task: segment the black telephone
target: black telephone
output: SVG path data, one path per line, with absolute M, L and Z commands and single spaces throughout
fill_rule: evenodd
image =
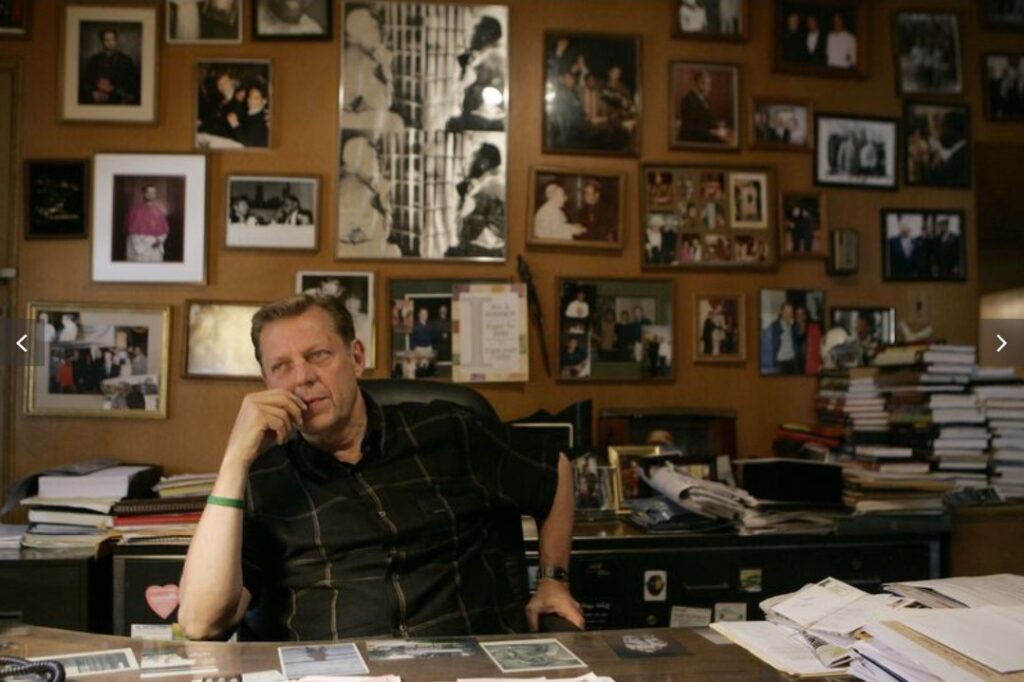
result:
M 64 682 L 66 677 L 63 665 L 56 661 L 31 661 L 17 657 L 0 655 L 0 681 L 10 678 L 17 678 L 29 675 L 35 675 L 48 682 Z

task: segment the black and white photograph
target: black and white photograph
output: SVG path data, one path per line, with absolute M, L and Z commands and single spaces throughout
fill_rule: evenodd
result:
M 87 213 L 88 161 L 83 159 L 68 160 L 50 159 L 25 160 L 24 182 L 25 190 L 25 239 L 71 239 L 87 237 Z
M 376 352 L 375 345 L 375 276 L 373 272 L 321 271 L 299 271 L 296 276 L 296 293 L 303 293 L 316 296 L 330 296 L 342 299 L 345 307 L 352 316 L 356 338 L 364 345 L 365 369 L 374 369 Z
M 881 216 L 883 237 L 884 281 L 964 281 L 966 277 L 966 235 L 965 214 L 961 211 L 908 210 L 883 210 Z
M 825 330 L 825 292 L 820 290 L 761 289 L 760 296 L 759 327 L 760 331 L 760 372 L 762 376 L 789 375 L 816 375 L 821 367 L 821 343 Z
M 383 259 L 402 258 L 504 261 L 507 253 L 506 198 L 506 122 L 508 107 L 508 7 L 382 1 L 345 5 L 343 20 L 339 178 L 338 189 L 339 221 L 335 253 L 337 258 Z M 430 49 L 431 59 L 396 57 Z
M 892 119 L 857 117 L 838 114 L 818 114 L 816 118 L 815 185 L 851 187 L 866 189 L 897 189 L 898 122 Z
M 504 674 L 511 673 L 586 667 L 585 663 L 578 658 L 556 639 L 527 639 L 480 643 L 485 652 Z
M 206 301 L 190 300 L 185 302 L 186 320 L 184 377 L 189 378 L 260 379 L 262 375 L 261 368 L 254 355 L 249 340 L 253 316 L 263 304 L 255 302 Z
M 269 60 L 233 60 L 229 61 L 198 61 L 196 65 L 196 125 L 195 146 L 201 150 L 213 150 L 265 149 L 271 146 L 271 99 L 272 95 L 271 64 Z
M 866 0 L 779 0 L 776 12 L 776 70 L 801 75 L 846 78 L 863 78 L 867 76 L 867 56 L 871 50 L 868 29 L 870 25 L 869 4 Z
M 287 679 L 296 679 L 308 676 L 339 676 L 366 675 L 369 671 L 355 643 L 343 643 L 279 647 L 278 651 L 282 672 Z
M 253 5 L 252 26 L 252 39 L 257 40 L 331 40 L 333 23 L 332 8 L 335 3 L 330 0 L 251 0 Z
M 986 118 L 991 121 L 1002 122 L 1024 122 L 1024 52 L 1020 53 L 991 53 L 984 55 L 984 99 Z
M 824 360 L 826 368 L 868 366 L 881 349 L 896 342 L 896 314 L 894 308 L 860 307 L 832 307 L 830 311 L 830 337 L 837 328 L 844 334 L 841 341 L 836 336 L 831 343 L 826 343 L 826 356 Z
M 133 650 L 129 648 L 98 651 L 79 654 L 61 655 L 48 655 L 45 660 L 53 660 L 59 662 L 63 667 L 67 676 L 77 678 L 96 675 L 138 670 L 139 666 Z
M 735 171 L 729 174 L 730 224 L 733 229 L 766 229 L 769 223 L 768 204 L 768 173 L 756 173 Z
M 641 129 L 640 38 L 631 36 L 550 32 L 545 34 L 544 47 L 545 75 L 543 152 L 548 153 L 570 153 L 639 156 Z
M 228 178 L 227 195 L 228 199 L 225 235 L 225 245 L 229 248 L 250 248 L 316 250 L 319 230 L 319 178 L 313 177 L 260 176 L 232 176 Z
M 450 638 L 399 639 L 370 639 L 365 642 L 367 657 L 370 661 L 416 660 L 454 659 L 471 657 L 482 654 L 476 637 L 452 637 Z
M 157 118 L 156 92 L 157 54 L 157 11 L 155 7 L 112 7 L 81 5 L 69 5 L 64 8 L 61 117 L 65 121 L 103 121 L 125 123 L 155 123 Z
M 751 124 L 751 147 L 769 149 L 779 151 L 811 151 L 812 145 L 813 103 L 808 100 L 788 100 L 777 98 L 753 98 L 750 116 Z
M 673 34 L 675 38 L 727 41 L 745 41 L 749 34 L 750 6 L 755 0 L 675 0 L 672 4 L 673 16 Z
M 897 90 L 900 95 L 962 95 L 964 91 L 959 23 L 958 15 L 950 12 L 898 12 L 895 16 L 894 34 L 897 66 Z
M 1024 31 L 1024 0 L 979 0 L 978 6 L 983 26 L 988 30 L 1009 31 Z
M 28 36 L 28 31 L 30 0 L 0 0 L 0 38 L 24 38 Z
M 166 40 L 168 44 L 237 44 L 242 42 L 242 26 L 245 0 L 168 0 L 165 11 L 166 29 Z
M 622 250 L 622 233 L 625 223 L 625 176 L 620 174 L 579 173 L 568 169 L 532 168 L 529 205 L 534 212 L 528 231 L 527 243 L 540 246 L 558 246 Z
M 733 65 L 686 62 L 676 61 L 670 65 L 670 100 L 672 108 L 670 123 L 670 146 L 674 148 L 687 148 L 709 150 L 739 150 L 739 68 Z
M 780 206 L 780 255 L 784 258 L 825 258 L 827 253 L 827 225 L 826 196 L 821 192 L 784 192 L 781 197 Z
M 970 109 L 965 105 L 918 103 L 906 103 L 904 109 L 902 134 L 904 138 L 905 172 L 904 182 L 909 186 L 969 188 L 971 183 Z
M 643 634 L 610 635 L 605 638 L 608 644 L 620 659 L 644 659 L 660 657 L 674 657 L 691 655 L 691 652 L 666 634 Z

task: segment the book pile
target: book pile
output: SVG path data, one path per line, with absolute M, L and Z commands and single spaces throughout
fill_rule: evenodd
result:
M 884 436 L 888 431 L 888 415 L 886 411 L 886 402 L 876 382 L 877 369 L 871 367 L 830 370 L 823 370 L 819 379 L 819 388 L 815 404 L 819 425 L 843 429 L 847 438 L 857 443 L 871 443 L 884 442 Z
M 211 493 L 216 479 L 216 473 L 193 473 L 191 474 L 180 474 L 163 478 L 152 488 L 160 498 L 197 497 L 206 497 Z
M 123 500 L 115 504 L 112 509 L 114 530 L 119 534 L 121 544 L 189 544 L 206 503 L 206 496 L 182 496 L 166 498 Z
M 1010 375 L 998 383 L 980 383 L 972 387 L 987 420 L 988 433 L 991 437 L 990 448 L 992 471 L 992 483 L 1004 499 L 1024 498 L 1024 383 Z

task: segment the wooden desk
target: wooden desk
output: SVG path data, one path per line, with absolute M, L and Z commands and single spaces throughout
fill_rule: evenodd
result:
M 518 674 L 514 677 L 575 677 L 588 671 L 613 677 L 618 682 L 640 682 L 646 680 L 669 682 L 696 680 L 722 682 L 771 682 L 785 679 L 737 646 L 714 644 L 691 630 L 631 630 L 635 633 L 656 632 L 659 636 L 676 640 L 691 653 L 687 656 L 629 660 L 620 659 L 605 641 L 616 632 L 575 633 L 537 636 L 558 638 L 590 667 Z M 28 657 L 35 657 L 131 647 L 140 661 L 142 650 L 177 651 L 181 653 L 203 651 L 213 655 L 222 674 L 280 669 L 276 643 L 154 642 L 29 626 L 0 628 L 0 654 Z M 397 674 L 406 682 L 449 680 L 471 677 L 502 677 L 496 666 L 484 655 L 464 659 L 372 662 L 367 659 L 364 642 L 358 644 L 371 674 Z M 90 676 L 88 680 L 122 682 L 140 679 L 138 673 L 124 673 Z M 182 675 L 161 679 L 189 679 L 203 675 Z M 485 641 L 511 638 L 489 636 L 478 638 Z

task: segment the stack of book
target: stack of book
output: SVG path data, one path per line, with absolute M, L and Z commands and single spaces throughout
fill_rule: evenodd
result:
M 194 473 L 192 474 L 180 474 L 164 478 L 152 488 L 160 498 L 199 497 L 205 497 L 211 494 L 216 477 L 216 473 Z
M 180 496 L 151 499 L 123 500 L 113 505 L 111 512 L 113 516 L 113 528 L 120 534 L 120 544 L 189 544 L 206 503 L 206 496 Z
M 1024 498 L 1024 385 L 1018 379 L 999 383 L 981 384 L 974 386 L 973 390 L 985 415 L 991 442 L 992 483 L 1004 499 Z
M 888 429 L 888 418 L 885 399 L 876 383 L 877 369 L 872 367 L 822 371 L 815 403 L 819 424 L 843 429 L 847 442 L 865 444 L 884 442 Z

